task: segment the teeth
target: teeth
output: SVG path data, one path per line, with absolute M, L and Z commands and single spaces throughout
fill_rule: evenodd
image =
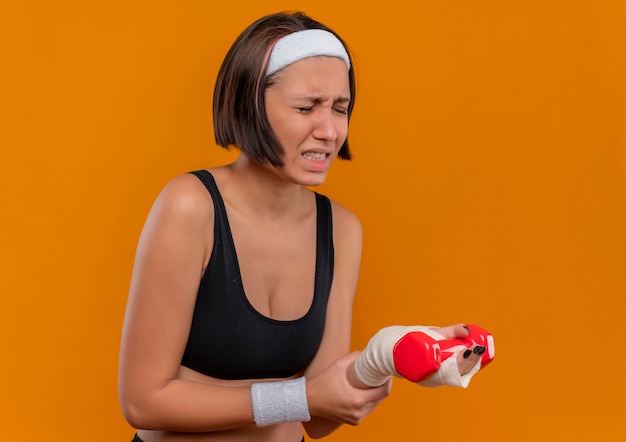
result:
M 325 159 L 326 158 L 326 154 L 322 153 L 308 152 L 306 153 L 304 153 L 303 156 L 310 159 L 320 161 Z

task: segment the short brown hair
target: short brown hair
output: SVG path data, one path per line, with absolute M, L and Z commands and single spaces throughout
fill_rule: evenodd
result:
M 301 12 L 285 12 L 266 16 L 258 20 L 245 29 L 235 41 L 226 55 L 217 76 L 213 100 L 213 118 L 216 143 L 228 150 L 232 146 L 236 147 L 254 161 L 279 166 L 283 165 L 280 156 L 283 150 L 269 123 L 265 108 L 265 92 L 273 77 L 266 77 L 265 72 L 270 50 L 278 39 L 294 32 L 309 29 L 322 29 L 334 34 L 349 52 L 344 41 L 332 30 Z M 350 118 L 354 105 L 356 92 L 354 71 L 350 66 L 349 73 L 349 83 L 351 98 L 348 108 L 348 118 Z M 351 159 L 347 138 L 339 151 L 338 157 L 347 160 Z

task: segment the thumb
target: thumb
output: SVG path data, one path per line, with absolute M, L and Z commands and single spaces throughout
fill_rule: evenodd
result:
M 434 330 L 436 331 L 447 339 L 462 338 L 467 337 L 470 333 L 469 329 L 462 323 L 459 323 L 454 325 L 444 327 L 440 327 Z

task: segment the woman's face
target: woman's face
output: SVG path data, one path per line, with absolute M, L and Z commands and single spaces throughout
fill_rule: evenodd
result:
M 348 106 L 350 99 L 348 71 L 345 62 L 335 57 L 318 56 L 301 60 L 286 67 L 277 73 L 275 81 L 265 92 L 266 111 L 269 122 L 284 150 L 282 158 L 284 165 L 279 171 L 285 178 L 302 185 L 318 185 L 324 182 L 329 167 L 347 138 L 348 128 Z

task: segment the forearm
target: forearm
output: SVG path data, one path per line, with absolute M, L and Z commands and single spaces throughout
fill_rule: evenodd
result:
M 249 386 L 240 387 L 220 386 L 175 379 L 167 383 L 164 387 L 151 392 L 142 392 L 136 391 L 121 395 L 122 409 L 127 420 L 133 428 L 143 429 L 187 432 L 207 432 L 224 430 L 254 425 Z

